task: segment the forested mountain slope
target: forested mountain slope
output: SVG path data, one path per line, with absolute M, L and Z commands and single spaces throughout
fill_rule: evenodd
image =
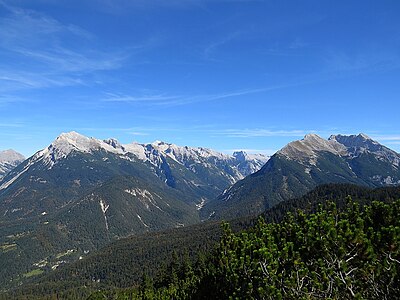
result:
M 212 222 L 171 230 L 132 237 L 118 241 L 91 255 L 71 265 L 60 268 L 46 276 L 39 278 L 24 286 L 18 291 L 14 291 L 15 295 L 46 295 L 58 293 L 66 299 L 68 295 L 80 296 L 87 295 L 88 291 L 100 288 L 114 289 L 116 287 L 125 288 L 139 284 L 142 280 L 145 272 L 151 279 L 161 271 L 168 272 L 168 263 L 173 259 L 173 251 L 181 261 L 187 255 L 192 261 L 197 259 L 200 253 L 206 253 L 212 249 L 222 235 L 221 222 Z M 400 198 L 400 187 L 394 187 L 373 189 L 344 184 L 331 184 L 318 187 L 301 198 L 285 201 L 268 210 L 262 215 L 266 222 L 281 222 L 287 212 L 295 212 L 300 209 L 307 214 L 317 212 L 319 203 L 325 204 L 329 201 L 334 201 L 339 209 L 345 207 L 346 199 L 349 195 L 360 204 L 371 204 L 373 200 L 383 201 L 389 203 Z M 230 223 L 232 228 L 236 231 L 248 228 L 257 224 L 257 217 L 232 220 Z M 74 299 L 72 296 L 68 299 Z

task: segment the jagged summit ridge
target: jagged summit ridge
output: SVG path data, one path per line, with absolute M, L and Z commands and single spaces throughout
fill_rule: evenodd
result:
M 74 131 L 67 133 L 63 133 L 54 141 L 50 147 L 56 148 L 65 154 L 68 155 L 71 151 L 76 150 L 82 152 L 90 152 L 96 150 L 102 149 L 106 150 L 110 152 L 121 152 L 117 146 L 119 145 L 118 141 L 114 139 L 110 139 L 111 143 L 110 144 L 105 141 L 99 140 L 92 137 L 87 137 L 76 132 Z
M 399 167 L 400 165 L 400 155 L 396 152 L 382 145 L 378 142 L 372 139 L 365 134 L 361 133 L 360 134 L 347 136 L 343 135 L 332 135 L 328 140 L 336 141 L 344 145 L 348 152 L 349 156 L 356 157 L 364 153 L 373 153 L 382 160 L 386 160 L 392 163 L 394 166 Z
M 289 143 L 277 153 L 289 159 L 301 161 L 308 160 L 312 165 L 318 153 L 327 152 L 343 157 L 357 157 L 364 153 L 372 153 L 381 159 L 388 161 L 397 167 L 400 166 L 400 155 L 394 151 L 382 145 L 365 134 L 361 133 L 357 135 L 331 135 L 327 140 L 315 134 L 307 134 L 303 139 Z
M 377 143 L 377 142 L 367 135 L 363 133 L 359 133 L 358 135 L 341 135 L 343 134 L 332 135 L 327 139 L 330 140 L 343 140 L 345 139 L 350 141 L 350 140 L 354 141 L 355 140 L 362 141 L 366 141 L 368 140 L 372 142 Z
M 280 150 L 278 153 L 290 159 L 294 159 L 311 158 L 315 156 L 317 152 L 324 151 L 336 154 L 337 155 L 346 155 L 347 151 L 346 147 L 334 139 L 328 140 L 321 137 L 316 134 L 308 134 L 301 140 L 293 141 Z
M 269 160 L 270 156 L 268 156 L 261 154 L 251 154 L 244 151 L 236 151 L 232 154 L 236 161 L 238 169 L 241 170 L 242 173 L 251 174 L 257 171 Z
M 184 146 L 178 146 L 174 144 L 160 141 L 155 141 L 148 144 L 143 144 L 134 142 L 129 144 L 122 144 L 117 140 L 113 138 L 105 140 L 101 140 L 91 137 L 87 137 L 76 132 L 72 131 L 67 133 L 60 134 L 50 146 L 36 154 L 37 158 L 41 157 L 45 160 L 47 165 L 50 167 L 60 159 L 64 158 L 74 151 L 86 153 L 90 153 L 94 151 L 102 150 L 122 156 L 126 156 L 132 154 L 138 159 L 155 163 L 158 163 L 156 156 L 163 155 L 172 159 L 179 163 L 184 164 L 189 160 L 199 163 L 204 159 L 208 159 L 231 160 L 236 159 L 235 155 L 229 155 L 215 151 L 211 149 L 201 147 L 195 148 Z M 264 164 L 269 158 L 263 155 L 246 155 L 246 162 L 256 158 L 260 164 Z
M 373 151 L 377 151 L 382 150 L 383 146 L 366 135 L 361 133 L 357 135 L 331 135 L 328 140 L 331 141 L 336 141 L 341 144 L 343 145 L 349 150 L 358 148 L 359 149 Z
M 134 162 L 150 162 L 156 170 L 166 167 L 166 158 L 171 159 L 186 168 L 196 172 L 195 164 L 208 168 L 223 168 L 223 165 L 229 166 L 228 169 L 231 169 L 229 177 L 232 183 L 260 169 L 269 158 L 259 155 L 257 160 L 248 159 L 245 163 L 241 164 L 237 162 L 234 156 L 225 154 L 206 148 L 193 148 L 186 146 L 182 147 L 174 144 L 158 141 L 147 144 L 142 144 L 135 142 L 128 144 L 122 144 L 117 140 L 113 138 L 102 140 L 82 135 L 74 131 L 70 132 L 61 134 L 46 148 L 39 151 L 26 161 L 23 168 L 11 177 L 5 179 L 0 185 L 0 190 L 5 189 L 18 179 L 22 174 L 26 172 L 34 165 L 39 164 L 40 168 L 51 169 L 57 164 L 70 155 L 82 153 L 87 154 L 93 154 L 100 151 L 105 153 L 102 155 L 112 154 L 122 159 Z
M 254 160 L 258 160 L 262 161 L 266 159 L 268 156 L 258 153 L 247 153 L 246 151 L 240 150 L 242 151 L 235 151 L 233 154 L 233 155 L 237 160 L 242 161 Z
M 123 153 L 123 151 L 119 149 L 112 146 L 104 141 L 99 140 L 92 137 L 87 137 L 78 133 L 73 131 L 66 133 L 62 133 L 46 148 L 38 152 L 33 156 L 33 160 L 41 160 L 50 168 L 61 159 L 67 157 L 71 152 L 75 151 L 85 153 L 90 153 L 94 151 L 103 149 L 109 152 L 118 153 Z

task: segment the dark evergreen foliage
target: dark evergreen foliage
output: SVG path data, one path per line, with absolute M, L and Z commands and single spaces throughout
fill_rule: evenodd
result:
M 167 272 L 160 280 L 153 282 L 147 279 L 137 289 L 100 292 L 91 295 L 88 299 L 126 299 L 130 296 L 136 299 L 399 299 L 400 293 L 400 200 L 389 203 L 373 201 L 371 205 L 363 207 L 349 198 L 341 210 L 332 202 L 328 202 L 324 208 L 321 204 L 316 212 L 308 215 L 299 210 L 294 214 L 288 213 L 282 223 L 266 223 L 262 217 L 253 228 L 234 234 L 228 224 L 224 224 L 224 235 L 217 248 L 205 261 L 198 260 L 195 264 L 185 261 L 178 265 L 174 258 Z
M 244 236 L 255 238 L 254 232 L 261 229 L 282 236 L 278 229 L 289 224 L 299 229 L 308 224 L 305 220 L 316 216 L 306 217 L 311 213 L 324 215 L 320 219 L 329 219 L 332 208 L 331 203 L 335 203 L 337 214 L 344 210 L 348 215 L 348 205 L 345 198 L 349 195 L 361 205 L 371 205 L 374 200 L 389 203 L 400 198 L 400 187 L 372 189 L 343 184 L 331 184 L 319 187 L 301 198 L 283 202 L 263 214 L 261 224 L 258 218 L 244 218 L 230 221 L 231 232 L 225 231 L 225 237 L 222 241 L 217 252 L 212 250 L 222 235 L 221 224 L 217 222 L 202 224 L 122 239 L 78 262 L 58 269 L 50 274 L 34 280 L 20 289 L 11 292 L 12 297 L 30 299 L 43 296 L 50 299 L 56 295 L 62 299 L 78 299 L 86 297 L 94 291 L 99 289 L 108 291 L 90 295 L 92 299 L 105 295 L 111 299 L 120 295 L 121 299 L 139 298 L 150 299 L 156 294 L 160 298 L 162 294 L 168 299 L 172 297 L 183 299 L 187 299 L 189 291 L 178 287 L 185 286 L 190 290 L 197 290 L 199 299 L 205 293 L 222 293 L 227 287 L 222 288 L 215 284 L 223 279 L 214 276 L 223 270 L 221 263 L 226 259 L 219 256 L 223 245 L 231 247 L 238 245 L 245 251 L 248 240 Z M 374 230 L 382 230 L 379 224 L 374 224 Z M 243 234 L 236 235 L 233 233 L 247 229 Z M 292 217 L 284 220 L 289 211 Z M 240 263 L 234 263 L 231 267 L 239 267 Z M 314 228 L 309 228 L 309 232 L 316 232 Z M 301 256 L 306 254 L 304 249 L 300 252 Z M 181 293 L 180 297 L 169 293 Z M 239 247 L 233 253 L 239 253 Z M 288 236 L 287 240 L 294 243 Z M 316 248 L 313 243 L 311 249 Z M 303 234 L 308 233 L 302 229 Z M 365 212 L 360 210 L 360 215 Z M 192 293 L 190 297 L 195 297 Z

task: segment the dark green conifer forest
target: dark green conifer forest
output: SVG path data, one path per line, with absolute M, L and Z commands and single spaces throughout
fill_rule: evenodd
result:
M 2 295 L 6 299 L 207 299 L 400 299 L 400 187 L 374 189 L 340 184 L 320 186 L 303 197 L 284 202 L 256 218 L 235 219 L 229 223 L 208 223 L 161 233 L 154 233 L 154 237 L 124 239 L 89 258 L 45 276 L 21 289 Z M 140 250 L 141 264 L 132 265 Z
M 202 255 L 194 264 L 185 259 L 179 264 L 175 258 L 164 274 L 153 281 L 145 277 L 139 287 L 132 290 L 94 293 L 88 299 L 270 299 L 398 299 L 400 295 L 400 279 L 399 275 L 400 261 L 400 221 L 398 217 L 400 212 L 400 201 L 389 203 L 375 201 L 370 205 L 363 207 L 349 197 L 343 210 L 339 210 L 334 202 L 327 204 L 325 208 L 321 205 L 316 213 L 307 215 L 300 211 L 289 213 L 281 223 L 266 223 L 262 217 L 253 228 L 234 234 L 228 224 L 224 224 L 224 234 L 217 248 L 205 259 Z

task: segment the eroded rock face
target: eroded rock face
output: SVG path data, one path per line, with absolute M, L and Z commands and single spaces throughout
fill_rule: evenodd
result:
M 284 156 L 289 159 L 294 160 L 302 160 L 306 158 L 310 159 L 314 158 L 317 153 L 322 151 L 329 152 L 333 154 L 343 156 L 348 154 L 347 149 L 344 145 L 340 143 L 333 139 L 329 140 L 326 140 L 315 134 L 307 134 L 304 139 L 292 142 L 287 145 L 277 153 Z
M 388 148 L 373 140 L 365 134 L 360 134 L 358 135 L 352 135 L 348 136 L 342 135 L 333 135 L 328 139 L 331 141 L 336 141 L 345 146 L 350 156 L 356 157 L 364 153 L 372 153 L 380 159 L 385 160 L 389 162 L 398 167 L 400 164 L 400 155 L 396 152 Z

